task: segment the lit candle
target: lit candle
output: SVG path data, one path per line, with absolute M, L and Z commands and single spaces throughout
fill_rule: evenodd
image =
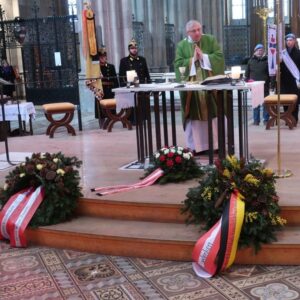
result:
M 234 66 L 232 67 L 231 68 L 231 75 L 232 79 L 239 79 L 240 77 L 241 71 L 241 67 L 239 66 Z

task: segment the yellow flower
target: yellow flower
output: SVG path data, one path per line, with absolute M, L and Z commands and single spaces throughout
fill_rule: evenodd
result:
M 59 169 L 55 172 L 58 174 L 62 176 L 64 176 L 65 172 L 63 169 Z
M 27 174 L 23 173 L 20 173 L 19 177 L 21 178 L 25 176 Z
M 210 187 L 205 187 L 203 192 L 202 192 L 201 196 L 204 200 L 209 201 L 211 200 L 212 194 Z
M 41 164 L 37 164 L 36 167 L 39 171 L 40 170 L 43 168 L 43 165 Z
M 273 175 L 274 173 L 272 169 L 268 168 L 264 168 L 266 169 L 263 169 L 262 173 L 264 173 L 262 174 L 268 177 L 274 176 Z
M 228 169 L 224 169 L 223 174 L 224 177 L 230 178 L 231 176 L 231 174 L 229 170 Z
M 259 212 L 249 212 L 247 213 L 246 211 L 245 215 L 245 219 L 246 223 L 251 223 L 255 220 L 257 219 L 258 213 Z
M 237 158 L 235 157 L 237 156 L 232 155 L 234 156 L 227 155 L 226 160 L 227 158 L 227 160 L 231 165 L 234 169 L 240 169 L 240 166 Z
M 244 181 L 254 185 L 254 186 L 258 186 L 260 182 L 256 177 L 251 174 L 248 174 L 244 177 Z
M 60 160 L 58 158 L 54 158 L 53 161 L 55 163 L 56 163 Z

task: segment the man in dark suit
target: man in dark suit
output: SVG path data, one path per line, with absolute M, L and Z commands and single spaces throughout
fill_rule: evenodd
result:
M 151 82 L 149 73 L 146 60 L 144 57 L 138 55 L 138 47 L 136 42 L 133 38 L 129 43 L 128 45 L 129 55 L 125 57 L 120 60 L 120 66 L 119 71 L 120 85 L 122 86 L 126 86 L 126 72 L 131 70 L 135 70 L 137 74 L 140 83 L 149 83 Z
M 300 97 L 300 50 L 296 46 L 296 36 L 292 33 L 290 33 L 285 36 L 285 40 L 286 48 L 282 52 L 282 60 L 280 66 L 281 70 L 280 75 L 281 83 L 280 94 L 296 94 L 298 97 L 298 101 L 292 114 L 295 118 L 298 123 L 298 116 Z
M 112 89 L 119 87 L 119 84 L 116 72 L 115 67 L 114 65 L 107 62 L 107 53 L 106 48 L 103 47 L 98 49 L 99 61 L 102 77 L 103 95 L 104 93 L 103 99 L 107 99 L 114 98 L 114 94 L 112 91 Z M 105 115 L 101 110 L 99 105 L 98 107 L 98 101 L 99 100 L 95 99 L 95 118 L 99 118 L 99 112 L 100 114 L 100 119 L 104 120 L 106 116 Z

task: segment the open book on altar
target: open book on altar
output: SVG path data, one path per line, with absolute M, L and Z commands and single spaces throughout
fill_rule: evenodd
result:
M 199 83 L 202 85 L 211 85 L 226 84 L 231 83 L 232 79 L 227 75 L 218 75 L 214 76 L 208 77 L 203 81 Z

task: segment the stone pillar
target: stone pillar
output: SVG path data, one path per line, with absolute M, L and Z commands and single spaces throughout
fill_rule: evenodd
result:
M 151 1 L 147 1 L 148 5 L 145 12 L 148 16 L 148 27 L 145 23 L 145 27 L 149 28 L 149 39 L 145 36 L 145 54 L 147 61 L 148 65 L 152 67 L 151 71 L 156 72 L 164 72 L 168 71 L 167 69 L 166 56 L 166 41 L 164 19 L 165 21 L 163 1 L 159 0 L 153 0 Z M 149 45 L 146 45 L 147 41 L 150 41 Z M 146 54 L 149 53 L 149 55 Z
M 102 32 L 102 43 L 106 46 L 108 53 L 108 60 L 115 65 L 117 73 L 118 73 L 120 59 L 123 57 L 128 55 L 128 44 L 132 37 L 132 8 L 130 0 L 104 0 L 100 1 L 96 1 L 94 10 L 96 15 L 95 18 L 97 25 L 100 25 Z

